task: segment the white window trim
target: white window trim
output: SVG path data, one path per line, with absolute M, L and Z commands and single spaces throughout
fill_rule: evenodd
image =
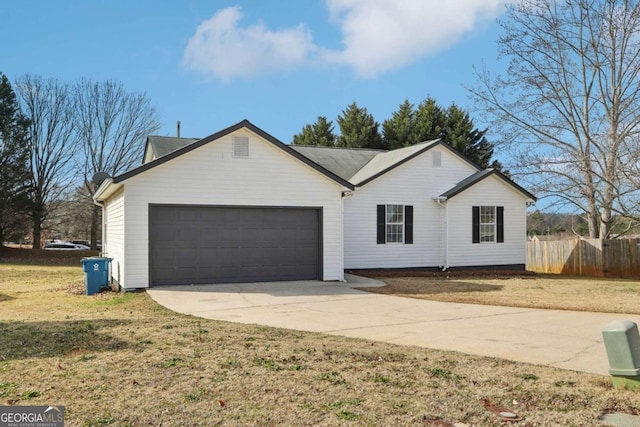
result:
M 404 244 L 405 238 L 405 205 L 401 203 L 389 203 L 385 205 L 385 243 L 391 245 L 398 244 L 396 245 Z M 402 220 L 401 222 L 391 222 L 387 221 L 387 215 L 389 206 L 401 206 Z M 390 225 L 401 225 L 401 241 L 389 241 L 388 236 L 389 236 L 387 227 Z
M 493 206 L 481 205 L 479 208 L 479 243 L 496 243 L 497 239 L 497 207 Z M 493 220 L 492 222 L 483 222 L 483 209 L 487 208 L 491 208 L 492 212 L 491 213 Z M 484 232 L 484 226 L 492 226 L 492 240 L 486 240 L 488 233 Z

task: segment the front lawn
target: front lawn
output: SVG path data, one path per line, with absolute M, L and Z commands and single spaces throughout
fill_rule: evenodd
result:
M 640 314 L 640 281 L 628 279 L 610 279 L 515 272 L 506 272 L 459 271 L 447 273 L 414 271 L 393 271 L 389 272 L 375 271 L 357 273 L 385 281 L 386 287 L 362 289 L 370 292 L 437 301 L 533 308 L 618 313 L 629 314 Z
M 46 266 L 0 263 L 0 405 L 65 405 L 67 426 L 238 426 L 385 425 L 450 426 L 455 421 L 477 426 L 496 426 L 503 422 L 495 412 L 507 408 L 524 420 L 515 425 L 598 425 L 597 418 L 603 413 L 615 410 L 633 414 L 640 413 L 639 393 L 613 389 L 607 377 L 455 353 L 272 328 L 206 320 L 174 313 L 156 305 L 145 293 L 127 294 L 105 293 L 89 297 L 83 295 L 83 273 L 79 266 Z

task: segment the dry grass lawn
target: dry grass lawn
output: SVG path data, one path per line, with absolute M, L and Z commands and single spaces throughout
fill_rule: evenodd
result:
M 612 389 L 610 379 L 600 376 L 453 353 L 279 329 L 206 320 L 177 314 L 156 305 L 145 293 L 127 294 L 105 293 L 89 297 L 83 295 L 83 275 L 80 267 L 21 265 L 0 262 L 0 405 L 65 405 L 67 426 L 290 426 L 340 425 L 367 426 L 451 426 L 456 421 L 475 426 L 492 426 L 504 424 L 495 411 L 511 409 L 523 420 L 512 424 L 522 426 L 544 425 L 581 426 L 599 425 L 598 416 L 612 410 L 640 414 L 639 393 Z
M 533 308 L 634 314 L 640 314 L 640 281 L 627 279 L 610 279 L 524 273 L 474 273 L 464 272 L 442 273 L 420 272 L 399 272 L 387 273 L 371 271 L 363 274 L 386 282 L 385 287 L 362 289 L 371 292 L 438 301 Z

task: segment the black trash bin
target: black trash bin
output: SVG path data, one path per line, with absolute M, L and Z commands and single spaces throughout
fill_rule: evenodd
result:
M 109 264 L 112 260 L 111 258 L 101 257 L 88 257 L 80 259 L 81 261 L 85 275 L 86 295 L 92 295 L 98 293 L 103 289 L 109 287 Z

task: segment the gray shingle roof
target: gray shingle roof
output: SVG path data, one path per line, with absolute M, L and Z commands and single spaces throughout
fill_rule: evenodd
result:
M 537 198 L 532 194 L 520 186 L 510 179 L 506 177 L 496 169 L 489 168 L 484 170 L 479 171 L 457 183 L 454 187 L 443 193 L 439 196 L 449 199 L 471 187 L 489 176 L 494 175 L 501 179 L 506 183 L 529 198 L 535 201 Z
M 151 147 L 156 159 L 135 169 L 114 178 L 113 181 L 117 183 L 175 157 L 234 131 L 244 127 L 256 133 L 275 145 L 324 174 L 350 188 L 364 185 L 400 165 L 436 146 L 442 146 L 469 163 L 479 171 L 461 181 L 452 188 L 441 194 L 441 197 L 450 198 L 472 186 L 489 176 L 495 175 L 509 185 L 529 198 L 536 200 L 536 197 L 496 170 L 492 169 L 479 170 L 479 167 L 440 140 L 427 141 L 407 147 L 390 151 L 384 150 L 353 148 L 286 145 L 244 119 L 243 121 L 203 139 L 156 136 L 149 136 L 145 152 Z
M 155 158 L 159 158 L 199 140 L 199 138 L 184 138 L 160 136 L 148 136 L 148 143 L 151 147 L 155 156 Z
M 354 148 L 342 148 L 299 145 L 290 145 L 291 148 L 301 154 L 347 181 L 376 156 L 387 151 L 381 150 Z
M 408 160 L 440 142 L 438 139 L 417 144 L 404 148 L 381 152 L 374 157 L 355 174 L 348 180 L 355 185 L 363 185 L 368 182 L 384 173 Z

